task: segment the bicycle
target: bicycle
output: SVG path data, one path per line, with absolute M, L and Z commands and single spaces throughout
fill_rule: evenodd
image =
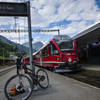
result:
M 26 100 L 31 96 L 32 92 L 32 89 L 33 91 L 35 85 L 39 85 L 41 88 L 46 89 L 49 85 L 49 78 L 47 73 L 44 69 L 40 68 L 37 70 L 36 74 L 33 73 L 31 69 L 30 69 L 24 64 L 21 65 L 21 66 L 25 73 L 26 74 L 21 74 L 17 71 L 18 72 L 17 75 L 12 76 L 10 79 L 8 79 L 5 85 L 4 90 L 5 96 L 6 96 L 8 100 Z

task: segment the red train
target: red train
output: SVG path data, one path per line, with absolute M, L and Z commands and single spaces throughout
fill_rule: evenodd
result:
M 35 65 L 44 67 L 50 69 L 54 70 L 56 72 L 62 72 L 75 71 L 80 69 L 80 66 L 78 56 L 76 50 L 76 40 L 73 40 L 69 37 L 65 35 L 57 35 L 59 36 L 55 36 L 48 44 L 43 47 L 37 52 L 33 54 L 33 60 Z M 30 60 L 29 62 L 29 57 L 25 57 L 23 61 L 25 61 L 25 63 L 29 64 Z

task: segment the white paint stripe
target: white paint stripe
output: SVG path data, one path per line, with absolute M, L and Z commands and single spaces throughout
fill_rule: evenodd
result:
M 50 61 L 44 61 L 46 62 L 42 62 L 43 63 L 64 63 L 66 62 L 62 62 Z M 37 63 L 41 63 L 41 62 L 36 62 Z

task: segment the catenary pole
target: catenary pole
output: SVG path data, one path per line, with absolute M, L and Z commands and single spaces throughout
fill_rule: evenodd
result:
M 30 67 L 34 74 L 35 74 L 35 67 L 33 63 L 32 48 L 32 39 L 31 26 L 31 18 L 30 5 L 30 1 L 27 2 L 28 10 L 28 28 L 29 36 L 29 40 L 30 52 Z

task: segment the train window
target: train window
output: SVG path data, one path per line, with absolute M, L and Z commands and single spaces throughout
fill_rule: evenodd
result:
M 59 55 L 58 51 L 55 46 L 56 45 L 51 44 L 50 43 L 48 47 L 49 49 L 49 55 Z
M 33 58 L 33 60 L 36 59 L 36 55 L 34 55 Z
M 37 59 L 40 58 L 39 52 L 38 54 L 37 54 L 34 56 L 36 60 Z
M 45 50 L 43 48 L 42 53 L 43 58 L 45 55 Z
M 45 49 L 45 58 L 47 55 L 47 46 Z
M 65 52 L 69 53 L 74 51 L 74 41 L 64 41 L 60 43 L 59 44 L 60 49 L 63 53 L 67 53 Z
M 52 44 L 52 54 L 55 55 L 59 55 L 58 51 L 54 44 Z
M 42 56 L 45 57 L 47 56 L 47 48 L 45 47 L 42 51 Z
M 49 44 L 48 47 L 49 51 L 49 55 L 51 55 L 51 51 L 52 53 L 51 49 L 52 50 L 51 48 L 51 44 Z

